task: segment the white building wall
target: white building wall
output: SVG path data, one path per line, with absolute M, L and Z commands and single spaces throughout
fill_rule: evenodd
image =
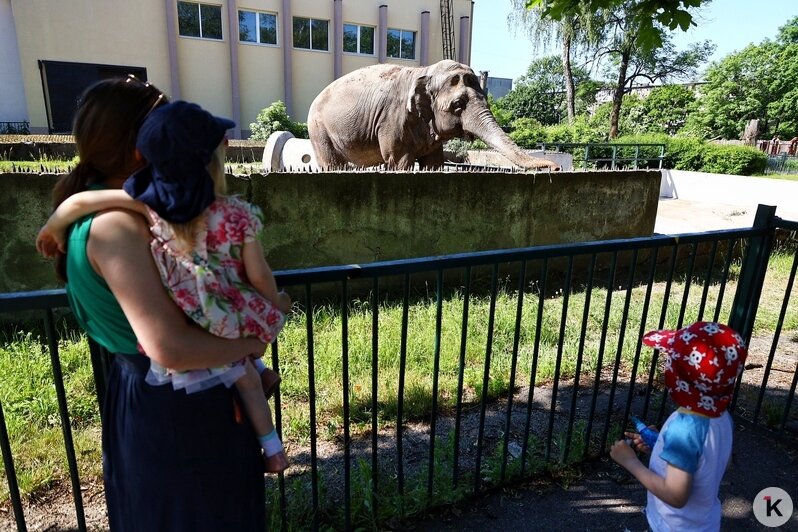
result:
M 12 11 L 11 0 L 0 0 L 0 96 L 0 122 L 15 122 L 28 120 L 28 115 L 16 33 Z

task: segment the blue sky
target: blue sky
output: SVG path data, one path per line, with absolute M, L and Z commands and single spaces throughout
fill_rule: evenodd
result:
M 778 29 L 788 20 L 798 15 L 798 0 L 714 0 L 697 15 L 699 25 L 686 32 L 678 30 L 674 33 L 674 41 L 678 47 L 684 47 L 691 42 L 710 40 L 718 47 L 711 59 L 718 60 L 736 50 L 740 50 L 750 43 L 758 43 L 767 38 L 774 38 Z M 507 16 L 510 10 L 510 0 L 475 0 L 474 9 L 473 34 L 471 66 L 475 71 L 488 70 L 491 77 L 502 77 L 516 79 L 522 75 L 533 58 L 545 55 L 560 54 L 556 47 L 534 51 L 534 47 L 523 34 L 513 35 L 507 24 Z

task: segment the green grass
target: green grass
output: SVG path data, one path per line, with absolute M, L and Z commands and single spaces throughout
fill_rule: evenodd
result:
M 49 356 L 42 340 L 31 333 L 14 333 L 0 345 L 0 397 L 8 428 L 21 492 L 28 495 L 69 477 Z M 581 351 L 582 373 L 595 374 L 600 353 L 607 368 L 619 357 L 622 367 L 629 368 L 637 351 L 637 339 L 646 287 L 612 291 L 605 343 L 600 343 L 608 291 L 595 287 L 591 295 L 584 346 Z M 99 419 L 87 343 L 83 337 L 68 334 L 58 343 L 73 434 L 82 478 L 101 476 Z M 313 311 L 315 392 L 319 438 L 330 440 L 339 439 L 343 432 L 341 318 L 338 308 L 319 307 Z M 284 440 L 308 445 L 310 437 L 306 314 L 295 309 L 280 338 L 281 391 Z M 404 393 L 404 421 L 427 419 L 431 408 L 436 316 L 434 299 L 421 298 L 409 304 Z M 369 302 L 351 302 L 348 319 L 349 392 L 351 431 L 354 438 L 368 435 L 371 417 L 372 315 Z M 381 428 L 396 427 L 402 317 L 402 303 L 382 302 L 379 309 L 378 416 Z M 509 393 L 518 294 L 502 287 L 496 300 L 488 396 L 494 398 Z M 438 406 L 451 413 L 456 404 L 463 304 L 462 294 L 455 293 L 444 298 L 442 306 Z M 489 313 L 489 297 L 479 296 L 470 298 L 464 370 L 464 400 L 475 404 L 481 398 Z M 793 255 L 777 252 L 771 258 L 754 332 L 773 331 L 780 312 Z M 564 298 L 559 296 L 545 299 L 535 382 L 540 385 L 554 379 Z M 561 352 L 560 378 L 573 377 L 580 352 L 581 324 L 587 298 L 585 292 L 575 292 L 569 298 Z M 534 351 L 539 296 L 532 290 L 524 295 L 515 386 L 529 384 Z M 384 520 L 386 512 L 400 504 L 389 491 L 381 496 L 380 515 L 372 515 L 360 496 L 356 513 L 359 525 Z M 666 327 L 676 327 L 685 287 L 684 281 L 673 283 L 664 320 Z M 645 330 L 657 328 L 664 295 L 664 283 L 656 283 L 652 295 Z M 560 436 L 554 436 L 552 455 L 564 465 L 582 457 L 584 441 L 573 437 L 568 458 L 562 455 Z M 683 323 L 697 320 L 703 281 L 693 279 Z M 728 318 L 739 267 L 735 264 L 723 298 L 720 320 Z M 307 498 L 307 475 L 289 481 L 292 506 Z M 484 466 L 490 479 L 495 479 L 500 465 L 500 445 L 494 450 L 486 450 Z M 791 298 L 782 330 L 798 331 L 798 298 Z M 436 503 L 447 503 L 461 495 L 445 491 L 452 488 L 447 478 L 436 482 Z M 436 455 L 439 472 L 448 471 L 452 443 L 440 442 Z M 366 493 L 370 476 L 362 463 L 354 473 L 354 489 Z M 406 513 L 426 501 L 426 493 L 409 492 L 401 502 Z M 719 293 L 719 285 L 710 285 L 704 319 L 711 319 Z M 630 302 L 624 337 L 619 337 L 627 295 Z M 9 497 L 4 476 L 0 481 L 0 501 Z M 640 364 L 646 368 L 650 360 L 650 350 L 642 350 Z M 515 472 L 512 462 L 506 470 L 511 479 Z M 531 454 L 540 445 L 530 445 Z

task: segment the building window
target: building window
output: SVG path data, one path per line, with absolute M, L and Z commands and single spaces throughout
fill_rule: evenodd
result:
M 178 10 L 178 17 L 179 35 L 184 36 L 220 40 L 223 38 L 222 29 L 221 5 L 213 5 L 179 1 L 177 4 Z
M 277 45 L 277 15 L 273 13 L 267 13 L 239 10 L 238 14 L 239 22 L 239 41 L 246 42 Z
M 328 51 L 328 29 L 329 21 L 298 17 L 293 17 L 293 46 L 297 48 Z
M 396 58 L 415 60 L 415 48 L 416 32 L 412 31 L 389 28 L 387 34 L 387 57 Z
M 370 26 L 362 26 L 354 24 L 344 24 L 343 29 L 343 51 L 346 52 L 370 55 L 374 55 L 374 38 L 375 28 Z

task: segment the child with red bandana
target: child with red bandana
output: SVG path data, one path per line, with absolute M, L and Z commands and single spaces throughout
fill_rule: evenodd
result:
M 675 530 L 716 531 L 720 529 L 721 507 L 718 497 L 719 487 L 731 454 L 733 434 L 733 424 L 727 409 L 733 394 L 736 380 L 743 368 L 748 349 L 740 335 L 725 325 L 709 322 L 698 322 L 679 330 L 663 330 L 648 332 L 642 342 L 659 350 L 664 357 L 665 382 L 673 401 L 680 407 L 668 417 L 652 450 L 643 444 L 637 435 L 629 434 L 638 448 L 652 452 L 648 468 L 641 463 L 634 451 L 624 440 L 620 440 L 611 447 L 611 457 L 638 479 L 648 491 L 646 514 L 649 525 L 654 532 Z
M 164 284 L 172 298 L 188 317 L 214 335 L 226 338 L 256 337 L 265 343 L 272 343 L 283 327 L 292 299 L 284 292 L 278 291 L 272 272 L 265 260 L 257 236 L 263 227 L 262 214 L 259 208 L 237 197 L 225 195 L 224 159 L 226 144 L 225 131 L 235 125 L 232 121 L 214 116 L 195 104 L 177 100 L 153 110 L 144 119 L 138 134 L 136 150 L 149 164 L 128 178 L 122 189 L 90 190 L 72 195 L 57 208 L 37 237 L 36 247 L 45 257 L 65 252 L 66 229 L 78 219 L 96 211 L 119 208 L 137 211 L 147 218 L 152 235 L 151 252 Z M 146 382 L 153 385 L 171 384 L 175 390 L 197 393 L 221 384 L 227 387 L 235 385 L 264 453 L 265 470 L 277 474 L 289 466 L 274 425 L 267 400 L 279 384 L 280 377 L 259 359 L 247 358 L 226 366 L 175 372 L 151 360 Z

